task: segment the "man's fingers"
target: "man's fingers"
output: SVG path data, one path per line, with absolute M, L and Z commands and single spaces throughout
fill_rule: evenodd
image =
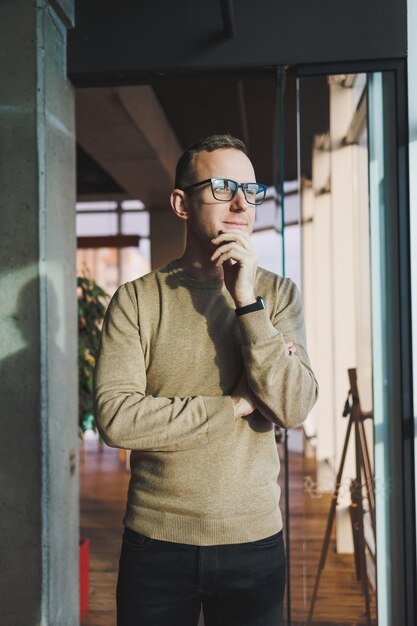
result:
M 243 253 L 239 250 L 233 249 L 221 253 L 216 260 L 215 265 L 219 266 L 226 262 L 225 261 L 229 260 L 233 260 L 237 262 L 241 262 L 246 258 L 247 260 L 247 254 Z
M 213 254 L 211 258 L 212 262 L 213 261 L 224 253 L 230 251 L 230 250 L 241 251 L 242 253 L 246 253 L 247 251 L 234 241 L 230 243 L 220 246 Z
M 217 266 L 221 265 L 227 260 L 232 260 L 236 262 L 241 262 L 245 261 L 251 262 L 253 258 L 251 251 L 245 249 L 241 246 L 235 242 L 230 242 L 232 243 L 220 246 L 212 256 L 211 259 L 215 264 Z
M 247 249 L 251 249 L 251 247 L 249 239 L 249 235 L 240 231 L 228 231 L 227 233 L 223 233 L 212 240 L 212 241 L 216 246 L 223 242 L 231 241 L 235 241 L 240 243 L 243 247 Z

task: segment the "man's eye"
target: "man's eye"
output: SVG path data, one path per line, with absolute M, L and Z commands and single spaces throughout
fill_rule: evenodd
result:
M 226 181 L 222 182 L 219 182 L 215 184 L 215 191 L 224 192 L 229 190 L 229 187 Z

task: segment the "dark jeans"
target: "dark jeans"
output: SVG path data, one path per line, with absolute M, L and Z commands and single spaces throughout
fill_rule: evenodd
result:
M 202 603 L 204 615 L 205 626 L 280 626 L 285 585 L 286 564 L 282 531 L 264 539 L 247 543 L 206 546 L 195 546 L 152 539 L 126 528 L 123 537 L 117 588 L 117 626 L 197 626 Z

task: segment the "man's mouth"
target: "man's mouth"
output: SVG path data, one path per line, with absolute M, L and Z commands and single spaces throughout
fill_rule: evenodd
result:
M 223 223 L 234 226 L 245 226 L 248 224 L 244 222 L 232 221 L 224 221 Z

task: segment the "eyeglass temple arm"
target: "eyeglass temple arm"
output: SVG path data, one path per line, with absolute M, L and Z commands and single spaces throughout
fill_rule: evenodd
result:
M 204 180 L 182 188 L 182 191 L 187 191 L 187 190 L 195 187 L 200 186 L 209 182 L 211 182 L 212 179 L 210 178 L 205 180 Z

